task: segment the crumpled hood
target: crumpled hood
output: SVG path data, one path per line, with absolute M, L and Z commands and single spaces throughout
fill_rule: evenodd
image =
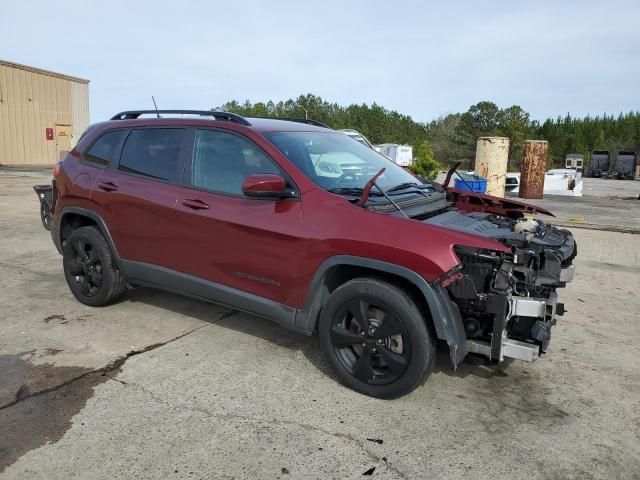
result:
M 551 212 L 541 207 L 514 200 L 483 194 L 460 190 L 452 188 L 447 188 L 447 199 L 455 207 L 464 212 L 483 212 L 501 215 L 511 218 L 520 218 L 527 214 L 533 214 L 537 213 L 554 216 Z

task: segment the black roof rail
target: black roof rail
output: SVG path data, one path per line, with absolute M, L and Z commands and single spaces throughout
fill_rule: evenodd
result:
M 217 120 L 224 120 L 234 122 L 246 126 L 252 125 L 243 117 L 234 113 L 203 110 L 186 110 L 178 109 L 176 110 L 141 110 L 123 111 L 113 116 L 110 120 L 119 120 L 136 119 L 143 115 L 178 114 L 187 114 L 213 117 Z
M 274 120 L 293 121 L 291 122 L 303 123 L 312 125 L 324 128 L 331 129 L 329 126 L 321 122 L 312 119 L 308 119 L 291 117 L 282 117 L 260 116 L 254 116 L 248 118 L 256 118 Z

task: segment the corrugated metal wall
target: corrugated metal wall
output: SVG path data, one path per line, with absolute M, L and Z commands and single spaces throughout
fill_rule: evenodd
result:
M 75 145 L 79 137 L 89 124 L 88 81 L 41 70 L 0 61 L 0 163 L 5 165 L 38 164 L 53 164 L 59 159 L 61 147 L 54 133 L 54 140 L 46 140 L 46 128 L 55 129 L 56 124 L 71 125 L 71 146 Z
M 89 125 L 89 87 L 88 83 L 71 82 L 72 114 L 72 136 L 71 147 L 75 146 L 79 138 Z

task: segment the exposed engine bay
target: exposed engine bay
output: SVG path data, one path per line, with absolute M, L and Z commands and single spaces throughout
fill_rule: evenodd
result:
M 447 288 L 451 298 L 459 308 L 463 321 L 469 351 L 499 360 L 509 357 L 532 361 L 548 349 L 552 329 L 557 317 L 564 313 L 564 305 L 558 301 L 557 290 L 573 279 L 575 267 L 571 264 L 577 253 L 577 246 L 571 233 L 534 219 L 524 218 L 514 220 L 488 213 L 461 213 L 457 211 L 449 211 L 431 218 L 425 222 L 494 238 L 510 248 L 512 253 L 481 251 L 458 246 L 455 250 L 461 262 L 461 269 L 451 276 Z
M 415 189 L 393 196 L 393 203 L 381 198 L 371 198 L 366 208 L 378 211 L 390 212 L 397 208 L 406 216 L 429 224 L 495 239 L 509 248 L 510 253 L 469 248 L 461 245 L 454 248 L 461 264 L 441 284 L 446 287 L 450 298 L 460 311 L 466 337 L 468 352 L 478 354 L 500 361 L 507 357 L 533 361 L 547 350 L 556 317 L 564 314 L 564 304 L 559 302 L 556 291 L 574 278 L 573 260 L 577 253 L 577 246 L 571 232 L 547 224 L 529 215 L 535 213 L 553 215 L 544 209 L 516 201 L 447 188 L 434 182 L 426 182 Z

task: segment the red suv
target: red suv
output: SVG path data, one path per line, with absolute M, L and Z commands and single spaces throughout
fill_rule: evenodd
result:
M 316 121 L 280 118 L 247 118 L 226 112 L 169 110 L 124 112 L 103 123 L 91 126 L 64 160 L 55 166 L 52 187 L 36 187 L 44 206 L 43 218 L 63 259 L 64 275 L 74 296 L 85 305 L 100 306 L 114 302 L 128 287 L 149 286 L 204 299 L 270 319 L 307 336 L 317 332 L 329 362 L 346 385 L 364 394 L 391 399 L 410 392 L 425 380 L 433 366 L 437 339 L 447 345 L 454 368 L 471 352 L 499 361 L 508 356 L 532 361 L 548 347 L 550 330 L 563 310 L 555 291 L 572 279 L 576 245 L 571 234 L 523 215 L 550 212 L 518 202 L 454 189 L 418 178 L 363 144 Z

